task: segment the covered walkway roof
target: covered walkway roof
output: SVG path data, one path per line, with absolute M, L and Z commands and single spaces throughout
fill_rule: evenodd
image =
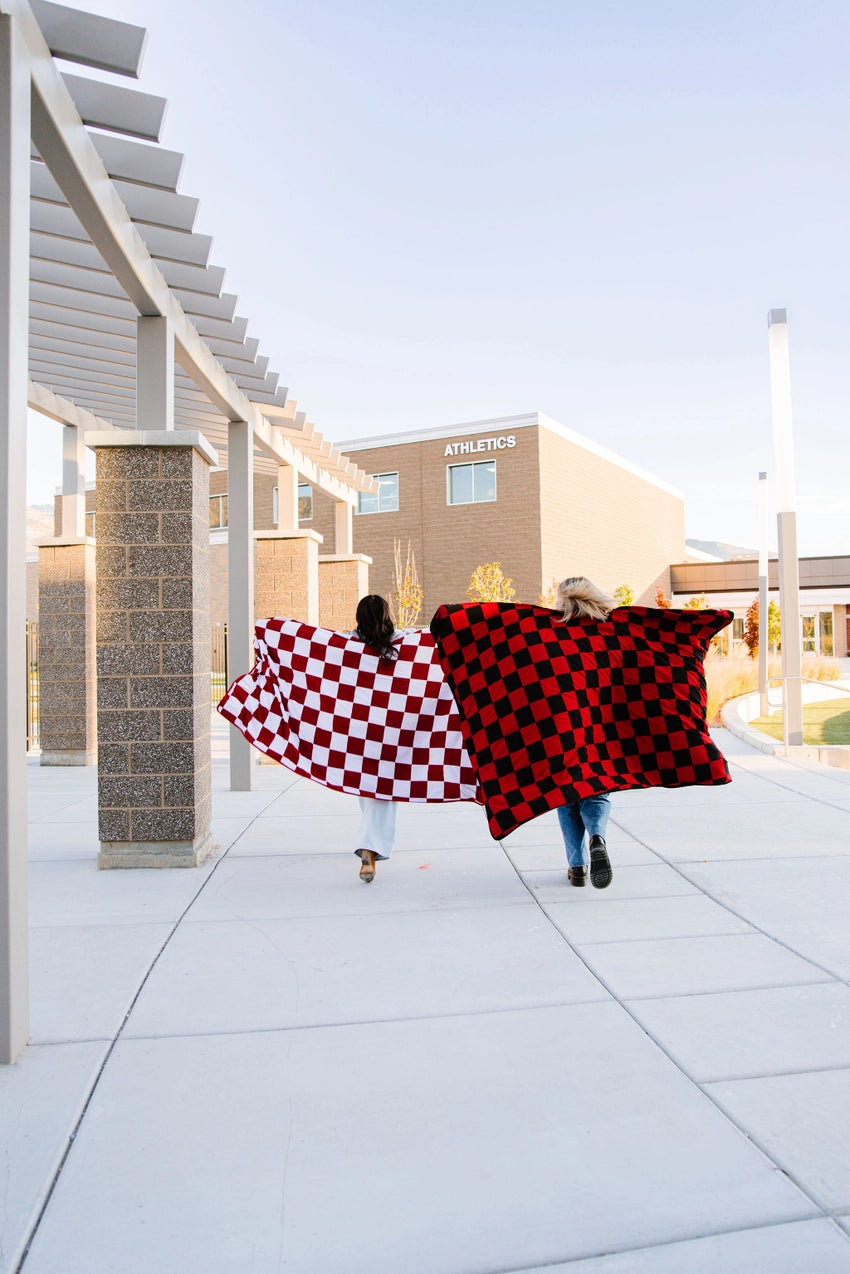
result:
M 93 430 L 137 428 L 137 318 L 167 318 L 174 341 L 174 425 L 200 429 L 226 463 L 228 421 L 250 422 L 260 467 L 290 466 L 334 499 L 354 502 L 357 490 L 371 490 L 373 481 L 322 437 L 291 398 L 237 310 L 237 297 L 224 290 L 224 269 L 210 262 L 212 239 L 194 230 L 199 201 L 178 191 L 183 156 L 158 145 L 167 101 L 135 89 L 59 69 L 54 58 L 137 79 L 147 36 L 142 28 L 41 0 L 0 0 L 0 10 L 16 17 L 33 70 L 30 255 L 29 400 L 32 407 L 59 420 Z
M 129 444 L 192 447 L 229 468 L 228 633 L 231 671 L 252 663 L 254 538 L 252 470 L 256 467 L 278 475 L 278 538 L 297 534 L 297 488 L 301 477 L 335 501 L 335 554 L 351 553 L 352 507 L 359 491 L 377 489 L 374 481 L 323 438 L 285 390 L 236 310 L 237 298 L 223 291 L 224 271 L 210 262 L 211 239 L 194 231 L 198 201 L 178 191 L 183 156 L 159 147 L 165 100 L 96 77 L 98 71 L 137 79 L 146 36 L 141 28 L 40 0 L 0 0 L 0 649 L 0 1064 L 15 1059 L 28 1037 L 27 912 L 24 651 L 26 434 L 27 405 L 63 423 L 63 544 L 84 543 L 85 447 L 109 447 L 124 430 Z M 232 784 L 249 788 L 252 783 L 250 748 L 235 741 L 230 758 Z M 185 665 L 193 671 L 200 656 L 190 644 Z M 87 68 L 87 74 L 61 70 L 57 60 Z

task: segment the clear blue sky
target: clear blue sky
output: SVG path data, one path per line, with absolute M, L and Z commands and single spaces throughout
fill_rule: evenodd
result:
M 215 238 L 214 254 L 272 365 L 321 430 L 335 441 L 540 409 L 678 487 L 685 494 L 688 535 L 756 546 L 758 470 L 772 467 L 766 314 L 774 306 L 789 312 L 801 553 L 850 552 L 850 313 L 847 262 L 850 175 L 847 55 L 850 13 L 846 0 L 756 2 L 501 0 L 288 0 L 238 7 L 215 0 L 93 0 L 88 7 L 148 27 L 149 41 L 140 87 L 170 99 L 163 143 L 188 155 L 181 190 L 202 199 L 197 229 Z

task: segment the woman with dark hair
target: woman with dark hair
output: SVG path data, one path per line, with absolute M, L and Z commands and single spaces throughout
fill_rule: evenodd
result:
M 358 845 L 354 852 L 361 859 L 360 878 L 365 884 L 374 881 L 377 861 L 389 860 L 395 841 L 396 806 L 394 802 L 361 795 L 358 798 L 361 810 L 361 821 L 357 839 Z M 397 657 L 392 642 L 396 633 L 387 602 L 382 596 L 372 594 L 359 599 L 355 617 L 357 626 L 351 635 L 374 649 L 384 659 L 391 660 Z

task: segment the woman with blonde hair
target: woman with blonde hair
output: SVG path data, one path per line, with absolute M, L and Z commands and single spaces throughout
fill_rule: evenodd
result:
M 605 793 L 558 807 L 557 813 L 568 859 L 568 881 L 575 887 L 585 887 L 589 871 L 592 886 L 599 889 L 607 887 L 611 882 L 613 875 L 605 838 L 610 809 L 610 799 Z M 557 588 L 557 609 L 561 611 L 565 624 L 587 617 L 601 622 L 607 619 L 616 602 L 585 577 L 571 577 L 562 581 Z

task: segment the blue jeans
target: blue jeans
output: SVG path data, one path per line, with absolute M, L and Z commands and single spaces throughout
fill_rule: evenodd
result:
M 589 797 L 574 803 L 557 807 L 557 814 L 566 849 L 569 867 L 589 864 L 588 839 L 594 835 L 605 836 L 610 810 L 610 798 L 604 795 Z

